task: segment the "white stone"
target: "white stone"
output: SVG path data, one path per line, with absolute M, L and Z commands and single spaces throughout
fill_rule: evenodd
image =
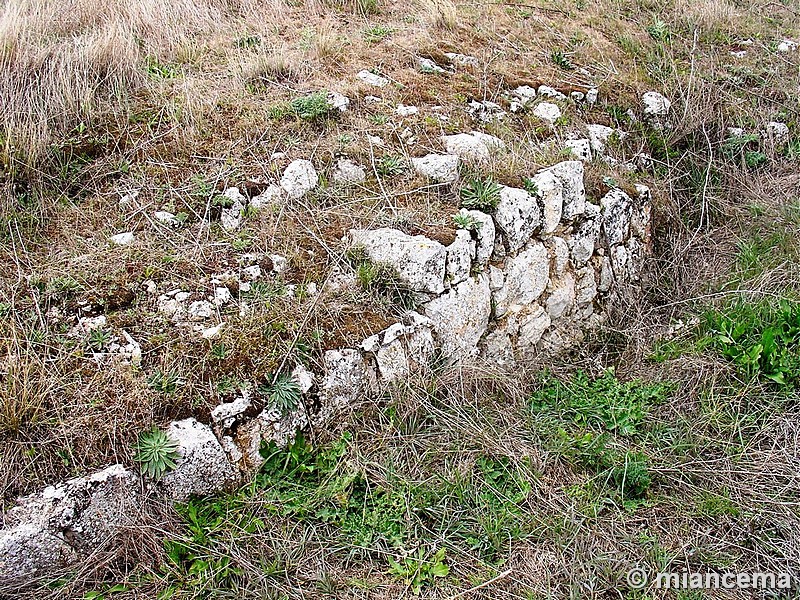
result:
M 241 391 L 241 395 L 231 402 L 221 404 L 212 409 L 211 414 L 211 419 L 217 427 L 224 429 L 230 429 L 245 413 L 252 405 L 252 400 L 250 390 L 246 388 Z
M 663 95 L 654 91 L 650 91 L 643 95 L 642 100 L 645 118 L 657 118 L 665 116 L 668 114 L 671 107 L 671 102 Z
M 550 253 L 552 268 L 552 276 L 558 278 L 563 276 L 569 263 L 570 252 L 566 240 L 561 237 L 554 236 L 545 241 Z
M 547 170 L 539 173 L 531 178 L 536 188 L 536 193 L 542 204 L 542 232 L 545 234 L 553 233 L 561 221 L 563 206 L 563 187 L 561 181 L 553 172 Z
M 320 410 L 316 417 L 318 423 L 324 423 L 340 414 L 342 410 L 376 388 L 377 384 L 377 376 L 375 371 L 369 364 L 358 350 L 354 349 L 327 350 L 323 355 L 324 373 L 319 390 Z
M 550 262 L 547 250 L 541 242 L 535 242 L 515 257 L 508 260 L 505 269 L 505 282 L 502 288 L 494 294 L 495 308 L 495 316 L 500 317 L 516 306 L 525 306 L 533 303 L 540 297 L 547 287 L 549 279 Z
M 222 195 L 230 201 L 230 206 L 223 208 L 221 212 L 221 225 L 224 230 L 229 232 L 237 230 L 241 224 L 242 214 L 247 200 L 240 192 L 238 188 L 233 187 L 226 190 Z
M 509 370 L 517 366 L 513 350 L 513 342 L 505 329 L 498 329 L 486 335 L 481 344 L 482 348 L 482 352 L 481 356 L 488 362 L 495 364 L 501 368 Z
M 327 104 L 335 110 L 342 112 L 346 112 L 348 108 L 350 103 L 350 99 L 346 96 L 337 92 L 330 91 L 327 95 Z
M 203 329 L 199 332 L 202 338 L 208 340 L 212 340 L 218 338 L 227 322 L 223 321 L 218 324 L 218 325 Z
M 796 51 L 798 47 L 797 43 L 791 40 L 785 39 L 780 42 L 777 46 L 777 51 L 782 53 L 786 53 Z
M 445 56 L 454 64 L 463 67 L 479 67 L 479 60 L 475 57 L 467 55 L 455 53 L 445 53 Z
M 551 325 L 552 321 L 545 309 L 538 304 L 532 304 L 521 309 L 515 310 L 507 319 L 507 329 L 515 333 L 517 352 L 524 358 L 529 358 L 535 351 L 537 346 L 543 335 Z
M 422 57 L 417 57 L 417 63 L 421 71 L 428 73 L 444 74 L 448 72 L 443 68 L 430 59 Z
M 570 99 L 577 103 L 584 101 L 585 97 L 585 93 L 578 91 L 574 91 L 570 92 Z
M 113 244 L 119 246 L 124 246 L 132 244 L 135 240 L 135 236 L 133 232 L 124 232 L 122 233 L 116 234 L 109 237 L 109 241 Z
M 318 176 L 311 161 L 301 159 L 294 161 L 287 166 L 280 181 L 280 185 L 291 199 L 299 199 L 312 190 L 318 185 Z
M 291 379 L 298 387 L 302 394 L 308 394 L 315 384 L 316 377 L 314 373 L 301 364 L 299 364 L 291 371 Z
M 606 150 L 606 146 L 610 138 L 616 131 L 615 129 L 599 124 L 590 124 L 586 126 L 591 149 L 596 155 L 603 155 Z
M 285 272 L 288 267 L 288 259 L 281 255 L 275 254 L 271 254 L 268 256 L 271 261 L 273 266 L 273 273 L 280 274 Z
M 470 217 L 477 224 L 475 232 L 476 244 L 475 265 L 481 268 L 485 267 L 488 263 L 495 249 L 495 227 L 494 222 L 491 216 L 480 211 L 474 210 L 468 210 L 462 208 L 459 212 L 460 215 Z
M 188 309 L 188 318 L 193 321 L 201 321 L 210 317 L 214 314 L 215 310 L 214 305 L 210 302 L 202 300 L 200 301 L 196 301 L 191 303 Z
M 505 118 L 506 114 L 499 104 L 486 100 L 481 101 L 473 100 L 469 102 L 467 112 L 480 122 L 487 123 L 491 123 L 501 121 Z
M 396 114 L 401 117 L 405 117 L 412 116 L 418 114 L 419 110 L 416 106 L 409 106 L 399 103 L 396 108 L 395 111 Z
M 270 184 L 264 192 L 250 199 L 249 206 L 255 209 L 261 209 L 267 207 L 276 207 L 281 204 L 286 194 L 283 188 L 278 185 Z
M 538 118 L 552 125 L 561 117 L 561 110 L 557 105 L 546 102 L 542 102 L 535 106 L 532 112 Z
M 625 192 L 619 189 L 611 189 L 601 200 L 602 225 L 608 247 L 612 247 L 622 243 L 627 239 L 630 227 L 632 211 L 632 200 Z
M 227 287 L 215 287 L 214 293 L 212 297 L 212 301 L 215 306 L 221 306 L 228 303 L 234 300 L 230 291 Z
M 583 214 L 586 209 L 586 196 L 584 184 L 584 167 L 581 161 L 564 161 L 545 170 L 554 175 L 560 182 L 562 186 L 563 200 L 563 219 L 571 221 L 576 217 Z
M 575 271 L 575 303 L 579 306 L 584 306 L 593 302 L 598 292 L 597 284 L 594 270 L 591 265 Z
M 571 139 L 565 140 L 564 145 L 576 158 L 582 161 L 587 162 L 591 160 L 591 145 L 589 139 L 585 138 L 579 139 Z
M 475 257 L 476 251 L 476 242 L 472 238 L 469 231 L 460 228 L 456 233 L 456 239 L 447 248 L 446 274 L 450 284 L 455 285 L 467 279 L 470 275 L 472 263 Z
M 566 100 L 566 96 L 554 88 L 546 85 L 541 85 L 538 89 L 539 96 L 542 96 L 557 100 Z
M 370 86 L 383 88 L 388 85 L 389 81 L 388 79 L 380 76 L 367 70 L 361 70 L 357 75 L 358 79 Z
M 507 243 L 509 252 L 514 252 L 521 248 L 541 225 L 541 211 L 537 200 L 526 191 L 522 189 L 501 186 L 500 199 L 495 210 L 495 220 L 497 227 L 502 233 Z
M 586 102 L 591 105 L 593 105 L 597 102 L 599 91 L 597 88 L 590 88 L 586 93 Z
M 599 237 L 601 226 L 601 222 L 597 215 L 595 214 L 587 214 L 585 219 L 581 221 L 575 226 L 575 230 L 572 236 L 568 241 L 570 248 L 572 259 L 576 266 L 582 266 L 586 264 L 593 254 Z M 591 207 L 592 213 L 598 210 L 594 204 L 587 203 L 587 208 Z
M 446 248 L 440 243 L 420 235 L 412 236 L 391 228 L 380 228 L 373 230 L 350 230 L 350 245 L 363 247 L 371 261 L 390 265 L 395 271 L 400 282 L 409 287 L 412 291 L 435 294 L 444 292 L 444 280 L 446 269 Z
M 171 422 L 166 433 L 178 443 L 178 457 L 175 469 L 163 475 L 161 482 L 168 497 L 174 501 L 183 502 L 193 495 L 205 495 L 232 488 L 239 480 L 239 474 L 236 468 L 228 459 L 226 454 L 210 427 L 199 422 L 194 417 L 180 421 Z
M 505 145 L 503 141 L 493 136 L 479 132 L 472 132 L 445 136 L 442 138 L 445 144 L 447 154 L 457 154 L 462 160 L 469 161 L 485 161 L 489 159 L 493 151 L 505 149 Z
M 141 345 L 126 332 L 122 329 L 121 334 L 126 343 L 120 347 L 119 354 L 123 361 L 133 366 L 139 366 L 141 363 L 142 354 Z
M 787 125 L 781 122 L 768 122 L 765 127 L 764 134 L 768 139 L 777 144 L 783 144 L 789 141 L 790 131 Z
M 181 227 L 181 222 L 173 213 L 166 211 L 156 211 L 153 216 L 156 220 L 165 225 L 172 227 Z
M 450 183 L 456 181 L 459 176 L 459 167 L 460 159 L 458 155 L 447 154 L 443 155 L 437 154 L 429 154 L 420 158 L 412 158 L 412 164 L 415 170 L 420 174 L 440 183 Z
M 551 279 L 548 289 L 549 294 L 546 301 L 546 309 L 548 314 L 552 320 L 565 316 L 573 306 L 575 302 L 576 292 L 574 276 L 570 273 L 565 273 L 562 277 L 555 279 Z
M 67 336 L 75 338 L 82 338 L 88 336 L 93 331 L 105 328 L 107 324 L 107 318 L 103 315 L 99 315 L 95 317 L 81 317 L 76 325 L 70 329 Z
M 337 183 L 347 185 L 353 185 L 363 183 L 366 178 L 366 173 L 364 168 L 349 160 L 343 158 L 338 160 L 336 167 L 332 174 L 333 180 Z
M 245 279 L 251 281 L 257 280 L 263 276 L 263 273 L 260 265 L 256 264 L 257 265 L 251 265 L 242 269 L 242 273 Z
M 385 330 L 364 340 L 362 344 L 362 349 L 374 358 L 378 368 L 378 372 L 382 380 L 389 382 L 404 378 L 410 374 L 426 367 L 435 349 L 435 345 L 432 333 L 433 324 L 429 319 L 415 312 L 411 312 L 406 315 L 403 322 L 394 324 Z
M 424 312 L 431 320 L 444 357 L 454 360 L 461 360 L 478 354 L 477 345 L 486 330 L 491 312 L 491 292 L 489 286 L 489 278 L 485 273 L 475 277 L 470 277 L 451 289 L 448 293 L 444 294 L 424 305 Z
M 74 479 L 45 488 L 42 492 L 20 498 L 15 506 L 6 513 L 3 521 L 4 527 L 0 532 L 0 580 L 9 583 L 63 568 L 80 559 L 88 557 L 103 544 L 121 534 L 123 529 L 137 525 L 140 496 L 140 480 L 135 474 L 116 464 L 91 475 Z
M 607 293 L 613 284 L 614 276 L 611 261 L 607 256 L 598 256 L 592 261 L 597 263 L 594 267 L 598 269 L 599 277 L 599 281 L 597 287 L 598 292 Z

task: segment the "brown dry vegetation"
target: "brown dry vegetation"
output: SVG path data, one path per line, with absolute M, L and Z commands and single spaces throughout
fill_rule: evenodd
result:
M 347 269 L 339 239 L 351 227 L 388 225 L 434 237 L 451 235 L 458 202 L 454 190 L 431 186 L 409 171 L 389 177 L 378 172 L 379 161 L 441 151 L 440 135 L 475 128 L 463 107 L 472 98 L 501 101 L 501 92 L 522 82 L 541 82 L 565 90 L 598 84 L 602 97 L 595 108 L 572 108 L 554 131 L 525 114 L 483 128 L 507 141 L 511 153 L 488 170 L 501 182 L 521 186 L 521 178 L 560 159 L 558 152 L 537 145 L 594 122 L 632 131 L 614 152 L 622 163 L 644 149 L 656 158 L 655 170 L 630 174 L 598 160 L 587 166 L 590 196 L 600 197 L 604 177 L 650 184 L 655 195 L 655 250 L 637 302 L 620 292 L 606 327 L 579 351 L 548 367 L 565 377 L 579 367 L 596 375 L 615 365 L 618 377 L 677 382 L 676 392 L 650 417 L 676 428 L 653 429 L 655 491 L 647 504 L 633 510 L 591 498 L 591 487 L 526 420 L 527 379 L 460 371 L 440 374 L 353 409 L 339 428 L 359 432 L 346 457 L 353 470 L 386 487 L 396 480 L 390 463 L 412 484 L 470 472 L 479 456 L 498 455 L 519 461 L 533 486 L 523 508 L 542 517 L 540 530 L 507 546 L 502 562 L 484 561 L 437 538 L 451 553 L 451 579 L 423 592 L 426 598 L 452 598 L 510 569 L 497 583 L 462 598 L 623 597 L 618 575 L 649 552 L 683 564 L 794 568 L 799 560 L 797 402 L 776 397 L 771 388 L 740 384 L 729 363 L 702 351 L 661 364 L 647 359 L 671 322 L 729 297 L 795 297 L 799 279 L 798 155 L 767 144 L 765 167 L 750 170 L 723 158 L 726 126 L 755 130 L 778 117 L 798 141 L 798 54 L 776 54 L 775 43 L 799 35 L 796 2 L 606 0 L 594 2 L 321 1 L 7 0 L 0 9 L 0 163 L 0 489 L 4 506 L 46 484 L 118 462 L 130 465 L 137 433 L 175 418 L 206 414 L 228 394 L 219 381 L 260 381 L 302 346 L 313 362 L 324 349 L 353 343 L 391 323 L 399 308 L 366 292 L 297 300 L 272 292 L 240 297 L 256 307 L 246 317 L 231 313 L 216 356 L 209 343 L 177 329 L 160 316 L 142 284 L 151 279 L 163 290 L 210 291 L 209 276 L 236 265 L 241 252 L 279 253 L 291 259 L 286 283 L 322 285 L 334 265 Z M 248 513 L 268 524 L 255 534 L 235 529 L 228 542 L 207 549 L 209 557 L 233 557 L 245 582 L 210 583 L 181 597 L 398 598 L 412 594 L 386 572 L 386 560 L 346 547 L 332 528 L 279 516 L 257 495 L 243 501 Z M 179 517 L 167 508 L 159 520 L 142 527 L 129 545 L 114 546 L 96 568 L 87 564 L 54 591 L 16 591 L 17 597 L 81 598 L 86 591 L 124 581 L 133 591 L 109 597 L 154 598 L 182 577 L 169 570 L 159 538 L 182 533 Z M 340 154 L 373 168 L 364 186 L 351 191 L 325 185 L 308 198 L 248 216 L 240 233 L 230 235 L 206 220 L 213 194 L 233 185 L 254 195 L 296 158 L 312 158 L 326 177 Z M 66 336 L 74 314 L 107 314 L 111 328 L 126 330 L 143 345 L 141 370 L 99 368 L 85 345 Z M 275 110 L 294 98 L 321 89 L 335 90 L 352 98 L 348 113 L 311 124 Z M 673 98 L 674 127 L 659 136 L 624 115 L 649 88 Z M 419 73 L 413 57 L 450 51 L 475 55 L 483 66 L 442 77 Z M 379 105 L 363 99 L 374 92 L 353 75 L 373 67 L 392 80 Z M 727 499 L 738 510 L 718 516 L 697 512 L 697 498 L 711 493 Z M 157 392 L 146 381 L 158 369 L 181 377 L 175 394 Z M 180 230 L 160 227 L 149 216 L 161 207 L 188 217 Z M 122 230 L 138 233 L 134 246 L 108 247 L 107 237 Z M 420 106 L 420 115 L 403 120 L 392 112 L 398 102 Z M 576 69 L 560 69 L 552 59 L 553 50 L 562 50 Z M 135 209 L 120 207 L 119 199 L 138 189 Z M 314 432 L 321 447 L 342 432 Z M 387 148 L 371 145 L 366 134 L 384 137 Z M 410 146 L 401 134 L 408 127 L 418 141 Z M 435 118 L 434 105 L 442 106 L 449 120 Z M 277 565 L 265 580 L 263 562 Z

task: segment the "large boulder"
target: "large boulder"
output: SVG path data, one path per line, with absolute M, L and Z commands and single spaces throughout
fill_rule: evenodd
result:
M 74 479 L 46 488 L 40 493 L 20 498 L 17 506 L 8 511 L 4 520 L 6 528 L 0 531 L 0 580 L 29 577 L 68 565 L 96 550 L 119 533 L 121 528 L 136 524 L 141 486 L 138 476 L 118 464 L 88 476 Z
M 442 356 L 452 360 L 461 360 L 477 354 L 477 345 L 486 330 L 491 313 L 491 291 L 489 285 L 489 277 L 485 274 L 467 279 L 451 289 L 448 293 L 436 298 L 424 306 L 424 313 L 431 321 L 441 346 Z
M 205 495 L 232 488 L 239 483 L 240 476 L 238 470 L 231 462 L 210 427 L 191 418 L 172 422 L 167 431 L 168 435 L 178 443 L 178 457 L 175 469 L 169 472 L 161 479 L 161 483 L 168 497 L 179 502 L 186 501 L 191 495 Z
M 433 294 L 441 294 L 444 290 L 447 253 L 445 246 L 435 241 L 419 235 L 411 236 L 400 231 L 389 228 L 381 228 L 373 230 L 350 230 L 350 246 L 363 248 L 371 261 L 392 266 L 400 282 L 412 291 Z
M 546 234 L 553 233 L 561 221 L 563 206 L 563 187 L 561 181 L 550 171 L 543 171 L 535 175 L 531 180 L 536 187 L 536 191 L 537 195 L 541 201 L 542 211 L 542 232 Z
M 459 176 L 459 165 L 460 159 L 458 155 L 452 154 L 429 154 L 420 158 L 412 158 L 412 164 L 415 170 L 420 174 L 437 182 L 444 183 L 450 183 L 456 181 Z
M 508 260 L 505 269 L 505 279 L 502 287 L 494 294 L 495 316 L 501 317 L 515 306 L 526 306 L 536 301 L 546 289 L 549 281 L 550 263 L 548 252 L 544 245 L 539 242 L 535 242 L 515 257 Z
M 631 223 L 633 208 L 633 201 L 623 190 L 617 189 L 611 189 L 601 200 L 602 225 L 608 247 L 612 247 L 622 243 L 628 238 Z
M 515 252 L 521 248 L 541 226 L 542 215 L 539 204 L 535 198 L 525 190 L 521 189 L 501 186 L 500 199 L 495 211 L 495 220 L 497 227 L 505 237 L 509 252 Z

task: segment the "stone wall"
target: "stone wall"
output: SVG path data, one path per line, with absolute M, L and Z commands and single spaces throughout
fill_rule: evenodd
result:
M 72 480 L 27 497 L 5 515 L 0 538 L 0 577 L 27 577 L 77 560 L 130 521 L 140 493 L 158 493 L 180 502 L 195 494 L 208 494 L 236 487 L 253 474 L 263 463 L 258 449 L 266 442 L 286 443 L 298 430 L 326 424 L 353 401 L 427 365 L 434 357 L 452 362 L 478 359 L 511 369 L 537 355 L 557 353 L 573 345 L 602 320 L 604 300 L 615 283 L 636 281 L 649 246 L 650 204 L 649 189 L 638 185 L 633 196 L 615 187 L 595 204 L 585 197 L 583 162 L 565 161 L 535 174 L 531 180 L 534 192 L 502 186 L 499 202 L 491 214 L 461 209 L 464 226 L 448 246 L 422 236 L 412 236 L 394 229 L 350 230 L 344 244 L 359 247 L 369 260 L 390 266 L 401 284 L 414 296 L 417 307 L 397 323 L 369 337 L 356 347 L 327 350 L 319 374 L 297 365 L 291 376 L 305 396 L 316 398 L 319 409 L 312 415 L 306 407 L 311 401 L 286 414 L 274 407 L 258 409 L 249 391 L 212 411 L 212 422 L 204 425 L 193 418 L 171 423 L 167 431 L 181 445 L 176 468 L 154 485 L 118 464 L 91 476 Z M 484 134 L 471 133 L 445 137 L 448 155 L 430 155 L 414 162 L 416 169 L 434 179 L 451 182 L 461 160 L 485 157 L 500 141 Z

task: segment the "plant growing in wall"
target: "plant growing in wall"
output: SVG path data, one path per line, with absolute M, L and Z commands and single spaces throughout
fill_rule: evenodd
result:
M 178 450 L 178 443 L 164 431 L 155 427 L 151 430 L 140 434 L 135 448 L 137 452 L 134 458 L 140 465 L 141 470 L 144 475 L 158 481 L 166 472 L 175 468 L 175 460 L 179 457 Z
M 491 177 L 483 179 L 477 178 L 469 180 L 467 184 L 460 190 L 461 206 L 468 209 L 479 210 L 486 212 L 495 209 L 500 200 L 500 187 Z

